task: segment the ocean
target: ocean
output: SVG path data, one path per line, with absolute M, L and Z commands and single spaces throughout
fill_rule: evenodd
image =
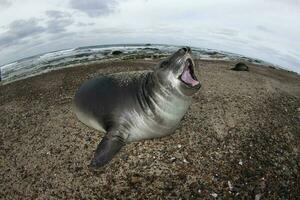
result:
M 152 59 L 163 58 L 168 56 L 180 48 L 180 46 L 153 44 L 121 44 L 119 45 L 101 45 L 81 47 L 56 51 L 37 55 L 19 60 L 17 61 L 0 66 L 0 83 L 5 84 L 54 70 L 86 64 L 109 61 L 118 60 L 141 59 Z M 216 50 L 192 47 L 193 55 L 196 59 L 227 60 L 243 60 L 257 64 L 266 65 L 273 65 L 257 59 L 250 58 L 240 55 Z

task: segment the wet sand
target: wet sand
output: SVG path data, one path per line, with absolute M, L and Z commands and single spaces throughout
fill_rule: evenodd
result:
M 146 69 L 152 68 L 158 61 L 133 60 L 131 61 L 120 61 L 63 69 L 12 83 L 0 87 L 0 119 L 1 129 L 0 152 L 0 198 L 5 199 L 212 199 L 216 197 L 222 199 L 234 198 L 241 199 L 296 199 L 300 193 L 300 85 L 300 76 L 290 72 L 252 65 L 249 72 L 238 72 L 230 70 L 233 62 L 217 61 L 196 61 L 200 69 L 201 90 L 194 97 L 194 102 L 182 121 L 180 126 L 172 136 L 128 144 L 107 166 L 95 171 L 88 168 L 94 150 L 103 134 L 88 127 L 78 121 L 72 111 L 71 106 L 73 95 L 82 82 L 99 74 Z

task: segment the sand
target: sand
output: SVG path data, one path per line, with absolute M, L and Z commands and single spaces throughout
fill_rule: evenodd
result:
M 200 68 L 201 90 L 194 97 L 194 101 L 175 133 L 171 136 L 128 144 L 107 166 L 97 170 L 90 170 L 88 166 L 98 142 L 103 135 L 79 122 L 72 111 L 71 104 L 74 93 L 83 81 L 101 74 L 125 71 L 151 69 L 158 61 L 131 60 L 81 66 L 55 71 L 5 85 L 0 87 L 0 122 L 1 126 L 0 155 L 0 198 L 5 199 L 211 199 L 215 198 L 226 199 L 230 198 L 245 199 L 296 199 L 300 193 L 300 158 L 299 154 L 300 140 L 300 76 L 290 72 L 249 64 L 250 72 L 238 72 L 230 70 L 234 62 L 216 61 L 195 61 Z

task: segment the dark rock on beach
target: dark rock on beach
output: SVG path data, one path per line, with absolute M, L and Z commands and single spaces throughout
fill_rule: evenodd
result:
M 112 51 L 111 55 L 112 54 L 113 55 L 120 55 L 124 52 L 118 50 Z
M 193 97 L 194 101 L 175 133 L 171 136 L 128 144 L 109 164 L 98 170 L 91 170 L 88 166 L 98 143 L 103 134 L 80 123 L 72 111 L 72 99 L 77 88 L 86 80 L 99 75 L 118 72 L 150 69 L 158 63 L 159 59 L 149 60 L 140 59 L 109 62 L 79 66 L 59 70 L 0 86 L 0 122 L 1 126 L 0 143 L 0 199 L 176 199 L 299 199 L 300 185 L 300 78 L 297 74 L 249 63 L 251 70 L 247 73 L 235 73 L 227 69 L 235 63 L 228 61 L 195 61 L 200 70 L 199 79 L 202 85 L 200 91 Z
M 231 70 L 238 71 L 249 71 L 249 69 L 248 65 L 247 65 L 244 63 L 240 62 L 238 63 L 232 68 L 231 69 Z

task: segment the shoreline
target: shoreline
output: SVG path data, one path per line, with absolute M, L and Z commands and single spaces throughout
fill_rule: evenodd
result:
M 128 45 L 106 45 L 82 47 L 65 50 L 57 51 L 41 54 L 26 58 L 1 66 L 0 66 L 2 73 L 2 85 L 11 82 L 40 74 L 58 69 L 79 66 L 83 64 L 88 64 L 114 61 L 119 60 L 126 60 L 147 59 L 151 60 L 160 59 L 170 55 L 180 47 L 180 46 L 156 44 L 144 44 L 132 45 L 126 44 Z M 226 60 L 249 63 L 258 65 L 284 69 L 284 68 L 256 58 L 251 58 L 241 55 L 228 52 L 202 48 L 192 47 L 194 59 L 211 60 L 217 60 L 226 61 Z
M 77 67 L 88 66 L 96 64 L 106 63 L 113 62 L 124 61 L 124 59 L 120 58 L 109 58 L 101 60 L 87 62 L 85 63 L 71 64 L 66 66 L 60 67 L 56 67 L 52 69 L 47 69 L 36 73 L 25 75 L 24 77 L 16 78 L 17 79 L 9 78 L 14 80 L 2 80 L 2 82 L 0 78 L 0 86 L 9 84 L 22 80 L 33 77 L 38 76 L 54 71 Z M 227 62 L 232 64 L 233 63 L 243 62 L 247 64 L 248 65 L 253 65 L 253 63 L 243 60 L 233 60 L 235 61 L 224 59 L 220 59 L 200 58 L 202 59 L 195 59 L 204 62 Z M 282 71 L 288 73 L 294 74 L 300 76 L 297 72 L 291 71 L 285 68 L 272 65 L 258 64 L 254 64 L 257 66 L 269 68 L 276 70 Z M 157 61 L 157 59 L 145 58 L 143 59 L 129 59 L 132 61 L 136 60 L 153 61 L 153 62 Z

